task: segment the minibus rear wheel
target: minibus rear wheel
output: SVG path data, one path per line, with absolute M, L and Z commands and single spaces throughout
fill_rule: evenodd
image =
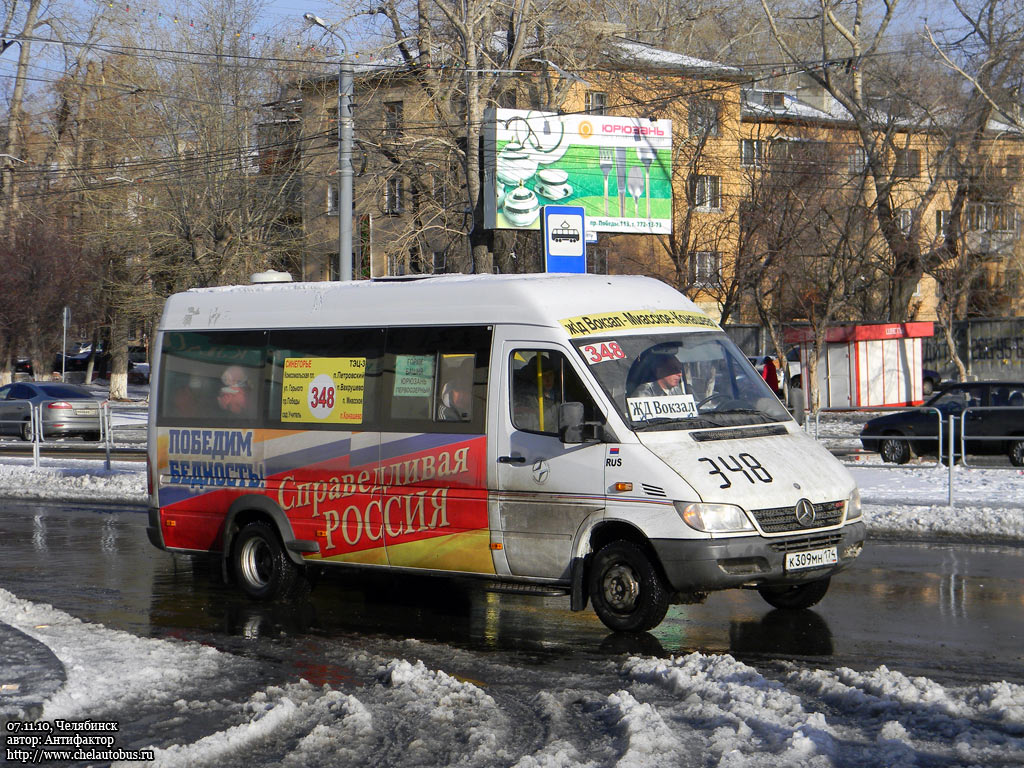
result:
M 302 591 L 306 583 L 301 568 L 291 561 L 273 527 L 266 522 L 258 521 L 245 525 L 236 537 L 232 550 L 232 570 L 237 583 L 248 596 L 260 600 L 270 600 L 295 596 Z
M 613 631 L 638 632 L 649 630 L 660 624 L 666 614 L 669 603 L 669 592 L 659 571 L 642 548 L 631 541 L 616 540 L 601 548 L 594 557 L 589 573 L 588 586 L 595 611 L 602 622 Z
M 798 610 L 808 608 L 818 603 L 827 593 L 830 583 L 830 576 L 826 578 L 802 584 L 786 586 L 760 587 L 758 591 L 762 598 L 768 603 L 777 609 Z

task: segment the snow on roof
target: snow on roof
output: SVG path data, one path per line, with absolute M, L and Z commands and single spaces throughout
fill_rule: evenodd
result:
M 821 110 L 801 100 L 791 93 L 777 90 L 768 91 L 743 89 L 741 99 L 741 112 L 743 117 L 772 117 L 824 122 L 847 121 L 852 119 L 852 115 L 833 99 L 829 100 L 832 106 L 830 111 Z M 782 94 L 783 103 L 781 107 L 763 103 L 764 93 Z
M 698 71 L 708 74 L 739 76 L 743 71 L 738 67 L 695 57 L 655 47 L 648 44 L 619 37 L 612 37 L 605 40 L 605 52 L 610 58 L 617 59 L 624 63 L 645 67 L 692 72 Z

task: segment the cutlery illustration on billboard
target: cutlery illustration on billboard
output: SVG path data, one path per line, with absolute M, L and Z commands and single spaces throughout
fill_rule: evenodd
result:
M 626 163 L 626 147 L 615 147 L 615 153 L 616 175 L 618 185 L 619 207 L 619 216 L 625 219 L 626 215 L 625 201 L 626 197 L 626 188 L 625 183 L 627 170 Z

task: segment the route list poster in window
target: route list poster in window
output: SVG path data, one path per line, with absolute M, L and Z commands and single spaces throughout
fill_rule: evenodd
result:
M 361 357 L 346 358 L 287 358 L 284 362 L 282 381 L 282 397 L 281 422 L 356 424 L 362 423 L 366 359 Z

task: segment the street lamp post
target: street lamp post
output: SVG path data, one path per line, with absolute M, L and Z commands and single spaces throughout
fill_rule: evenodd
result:
M 327 26 L 324 20 L 312 13 L 306 13 L 303 18 L 310 24 L 321 28 L 341 42 L 343 51 L 339 66 L 338 89 L 338 209 L 339 225 L 338 262 L 339 280 L 350 282 L 353 278 L 352 237 L 353 209 L 353 179 L 352 156 L 353 130 L 352 104 L 353 86 L 353 69 L 347 45 L 343 38 Z

